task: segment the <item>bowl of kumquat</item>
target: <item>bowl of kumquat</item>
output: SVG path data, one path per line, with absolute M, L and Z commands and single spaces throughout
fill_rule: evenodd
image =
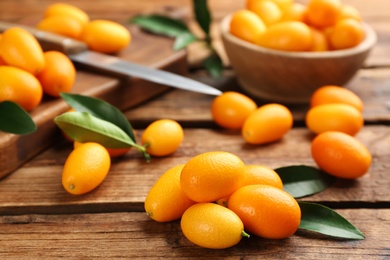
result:
M 305 4 L 299 3 L 292 0 L 247 0 L 245 8 L 234 12 L 223 19 L 220 26 L 222 40 L 229 62 L 236 74 L 240 86 L 249 93 L 265 100 L 284 103 L 308 103 L 311 95 L 318 88 L 324 85 L 337 85 L 342 86 L 348 83 L 363 65 L 377 41 L 376 33 L 368 24 L 364 22 L 359 12 L 355 7 L 345 4 L 340 0 L 310 0 Z

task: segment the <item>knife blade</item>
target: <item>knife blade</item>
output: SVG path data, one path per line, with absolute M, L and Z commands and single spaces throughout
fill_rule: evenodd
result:
M 0 33 L 10 28 L 15 27 L 23 28 L 28 31 L 37 38 L 44 50 L 55 50 L 60 51 L 67 55 L 73 62 L 78 63 L 104 71 L 111 72 L 132 77 L 143 79 L 152 82 L 194 92 L 218 96 L 223 93 L 220 90 L 203 83 L 177 74 L 141 65 L 124 60 L 112 55 L 104 54 L 89 50 L 87 45 L 83 42 L 45 31 L 40 30 L 32 27 L 6 22 L 0 22 Z

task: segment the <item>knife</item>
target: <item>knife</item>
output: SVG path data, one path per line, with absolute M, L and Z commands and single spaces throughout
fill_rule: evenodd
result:
M 23 28 L 28 31 L 37 38 L 44 50 L 55 50 L 60 51 L 67 55 L 73 62 L 78 63 L 101 70 L 109 72 L 143 79 L 148 81 L 181 89 L 196 92 L 212 95 L 219 95 L 223 93 L 220 90 L 195 80 L 169 72 L 148 67 L 127 61 L 121 59 L 115 56 L 88 50 L 88 46 L 83 42 L 52 33 L 30 27 L 12 23 L 0 22 L 0 33 L 10 28 L 15 27 Z

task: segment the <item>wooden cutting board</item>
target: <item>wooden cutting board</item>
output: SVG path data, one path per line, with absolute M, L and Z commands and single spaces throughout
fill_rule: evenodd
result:
M 68 110 L 69 106 L 64 101 L 59 98 L 44 97 L 42 103 L 30 113 L 39 130 L 32 134 L 26 135 L 17 135 L 0 132 L 0 178 L 2 178 L 16 169 L 43 150 L 51 145 L 57 140 L 62 139 L 62 134 L 53 121 L 54 117 Z M 101 98 L 122 110 L 130 108 L 140 104 L 170 89 L 169 87 L 134 78 L 103 75 L 99 72 L 95 72 L 85 67 L 79 67 L 77 71 L 76 81 L 71 92 Z M 135 26 L 128 26 L 132 36 L 131 44 L 124 50 L 118 54 L 120 58 L 143 65 L 173 72 L 184 76 L 187 72 L 186 52 L 182 51 L 176 52 L 172 50 L 172 39 L 154 35 L 145 32 Z M 32 18 L 21 21 L 20 23 L 26 25 L 31 25 L 37 18 Z

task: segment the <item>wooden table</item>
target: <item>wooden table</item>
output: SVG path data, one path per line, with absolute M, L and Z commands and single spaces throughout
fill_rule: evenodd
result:
M 344 0 L 345 4 L 350 2 L 362 12 L 364 20 L 374 28 L 378 35 L 378 43 L 365 65 L 347 86 L 363 99 L 365 106 L 364 114 L 365 127 L 355 136 L 368 147 L 373 156 L 373 162 L 368 174 L 354 181 L 338 180 L 324 192 L 302 199 L 327 205 L 348 219 L 366 235 L 366 239 L 357 241 L 338 240 L 300 231 L 290 238 L 282 240 L 271 240 L 254 237 L 241 241 L 237 246 L 224 250 L 210 250 L 194 246 L 181 233 L 179 221 L 168 223 L 157 223 L 148 218 L 143 210 L 143 202 L 147 193 L 160 174 L 171 167 L 186 161 L 199 153 L 215 150 L 225 150 L 240 156 L 245 163 L 261 163 L 274 168 L 296 164 L 315 165 L 310 155 L 310 143 L 312 136 L 304 124 L 304 116 L 308 106 L 289 106 L 294 115 L 294 127 L 282 141 L 267 146 L 252 146 L 245 143 L 238 132 L 222 130 L 212 121 L 209 110 L 213 97 L 179 90 L 172 90 L 125 112 L 140 137 L 144 127 L 154 120 L 164 117 L 177 120 L 184 128 L 185 138 L 180 148 L 170 157 L 154 159 L 148 165 L 136 151 L 131 151 L 125 157 L 113 160 L 110 172 L 103 184 L 92 192 L 83 196 L 73 196 L 65 192 L 61 185 L 61 175 L 63 164 L 72 147 L 70 143 L 62 140 L 36 156 L 10 175 L 0 180 L 0 259 L 13 259 L 72 258 L 76 259 L 117 258 L 167 258 L 280 259 L 388 259 L 390 255 L 390 106 L 390 5 L 388 0 Z M 104 18 L 124 21 L 136 13 L 168 10 L 185 18 L 189 24 L 194 25 L 191 10 L 191 1 L 113 0 L 69 0 L 63 1 L 79 6 L 90 14 L 92 18 Z M 11 0 L 0 0 L 0 20 L 16 21 L 30 15 L 40 15 L 51 1 Z M 239 90 L 234 74 L 227 66 L 221 81 L 212 80 L 204 71 L 198 69 L 199 59 L 205 54 L 197 46 L 189 48 L 188 59 L 191 68 L 189 76 L 224 90 Z M 209 0 L 215 24 L 213 31 L 218 45 L 217 23 L 226 14 L 243 6 L 245 1 L 231 0 L 227 1 Z M 265 102 L 257 99 L 259 105 Z

